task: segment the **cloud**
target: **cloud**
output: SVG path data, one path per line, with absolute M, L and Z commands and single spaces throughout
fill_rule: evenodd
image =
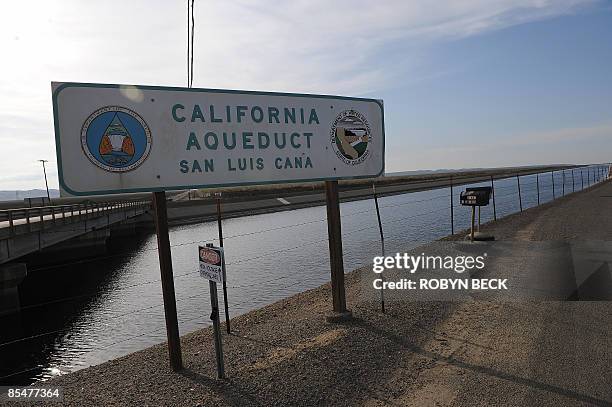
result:
M 515 25 L 574 12 L 594 2 L 590 0 L 556 0 L 552 1 L 530 0 L 480 0 L 445 2 L 443 6 L 432 1 L 394 1 L 374 2 L 366 0 L 340 1 L 301 0 L 289 2 L 258 2 L 246 1 L 215 3 L 205 9 L 196 9 L 198 39 L 196 45 L 196 82 L 223 87 L 248 87 L 254 84 L 267 89 L 348 94 L 364 94 L 389 86 L 404 68 L 414 63 L 408 55 L 391 55 L 386 48 L 410 49 L 421 48 L 435 41 L 463 38 Z
M 392 0 L 381 2 L 366 0 L 344 0 L 244 1 L 195 1 L 196 20 L 194 86 L 358 95 L 375 95 L 397 82 L 398 78 L 415 77 L 414 73 L 423 63 L 421 55 L 429 44 L 473 36 L 516 25 L 571 13 L 593 4 L 595 0 L 476 0 L 446 1 L 443 5 L 429 0 Z M 3 6 L 3 23 L 0 27 L 0 47 L 9 58 L 4 61 L 0 85 L 0 143 L 10 142 L 12 148 L 3 151 L 0 167 L 0 174 L 9 174 L 17 168 L 30 174 L 37 172 L 36 158 L 53 158 L 54 152 L 50 81 L 71 81 L 136 84 L 184 85 L 186 76 L 186 11 L 184 2 L 154 1 L 149 0 L 89 2 L 77 0 L 39 1 L 35 2 L 10 2 Z M 0 189 L 9 180 L 0 175 Z

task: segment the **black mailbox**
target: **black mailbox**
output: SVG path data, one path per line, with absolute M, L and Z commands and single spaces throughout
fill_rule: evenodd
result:
M 460 194 L 460 201 L 461 205 L 470 206 L 485 206 L 489 204 L 490 196 L 492 191 L 492 187 L 475 187 L 473 188 L 468 188 Z

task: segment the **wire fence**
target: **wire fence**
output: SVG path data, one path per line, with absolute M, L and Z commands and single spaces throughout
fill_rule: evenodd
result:
M 598 165 L 545 173 L 536 173 L 509 178 L 484 180 L 471 184 L 456 185 L 451 182 L 450 186 L 429 191 L 421 191 L 396 196 L 394 202 L 384 202 L 380 207 L 383 214 L 382 225 L 385 232 L 385 241 L 392 242 L 398 247 L 410 240 L 418 240 L 418 231 L 400 227 L 393 229 L 394 225 L 409 225 L 414 219 L 419 219 L 418 229 L 437 231 L 424 237 L 437 238 L 467 227 L 469 223 L 468 212 L 461 210 L 457 203 L 458 190 L 471 186 L 491 185 L 494 191 L 492 205 L 483 212 L 485 221 L 492 220 L 554 200 L 570 193 L 580 191 L 608 178 L 608 166 Z M 257 279 L 257 290 L 267 289 L 290 294 L 296 290 L 300 291 L 314 284 L 318 285 L 328 280 L 328 276 L 322 275 L 297 278 L 294 271 L 290 269 L 285 272 L 270 277 Z M 318 245 L 325 247 L 328 237 L 319 236 L 318 238 L 300 240 L 299 244 L 268 250 L 227 262 L 227 267 L 238 267 L 260 259 L 277 258 L 290 252 L 302 250 L 307 246 Z M 161 315 L 163 310 L 160 292 L 152 299 L 157 301 L 150 305 L 132 308 L 103 317 L 107 324 L 111 322 L 124 325 L 131 319 L 137 319 L 144 315 Z M 57 340 L 67 334 L 72 327 L 70 322 L 65 324 L 59 329 L 51 329 L 0 342 L 0 352 L 11 352 L 11 347 L 29 342 Z M 324 224 L 326 217 L 224 236 L 224 241 L 266 235 L 288 230 L 301 231 L 305 227 Z M 348 227 L 343 230 L 343 237 L 354 236 L 351 245 L 379 244 L 378 224 L 373 223 L 362 227 Z M 101 290 L 95 290 L 68 297 L 24 305 L 21 309 L 25 312 L 90 299 L 99 295 Z M 153 338 L 166 329 L 160 319 L 160 326 L 106 343 L 97 347 L 99 352 L 139 338 Z M 34 272 L 116 258 L 120 259 L 133 254 L 130 250 L 100 257 L 33 269 Z M 192 323 L 191 329 L 208 325 L 203 312 L 199 310 L 193 315 L 178 319 L 180 324 Z M 161 282 L 158 278 L 120 286 L 119 291 L 126 292 L 134 290 L 136 296 L 142 287 Z M 368 214 L 372 215 L 367 219 L 374 220 L 374 206 L 343 212 L 343 222 L 347 219 Z M 177 303 L 184 304 L 203 297 L 203 292 L 183 293 L 177 290 Z M 40 365 L 14 371 L 0 377 L 0 381 L 41 370 Z M 229 303 L 232 309 L 244 306 L 252 309 L 254 305 L 262 305 L 257 299 L 247 298 L 241 301 Z M 175 249 L 218 240 L 214 238 L 192 240 L 171 245 Z M 228 289 L 236 291 L 253 289 L 254 283 L 228 284 Z M 193 269 L 175 274 L 175 283 L 198 274 Z M 154 252 L 158 247 L 147 247 L 143 251 Z M 422 196 L 404 201 L 404 197 L 412 198 L 418 194 Z M 205 306 L 204 301 L 199 301 L 200 306 Z

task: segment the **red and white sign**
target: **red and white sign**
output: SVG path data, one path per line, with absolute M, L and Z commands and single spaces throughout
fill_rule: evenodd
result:
M 199 272 L 202 277 L 214 282 L 221 283 L 223 282 L 223 248 L 219 247 L 205 247 L 199 246 Z

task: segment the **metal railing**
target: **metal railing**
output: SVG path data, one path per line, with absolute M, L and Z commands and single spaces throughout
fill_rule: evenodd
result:
M 497 220 L 496 189 L 495 181 L 507 180 L 512 178 L 516 178 L 516 194 L 513 192 L 505 196 L 517 196 L 518 210 L 521 213 L 524 209 L 525 202 L 521 192 L 526 186 L 521 182 L 521 178 L 535 177 L 535 183 L 527 186 L 534 187 L 537 201 L 536 206 L 541 205 L 541 180 L 545 177 L 549 177 L 551 181 L 550 184 L 552 191 L 552 202 L 556 199 L 592 186 L 608 179 L 611 176 L 612 166 L 605 164 L 601 164 L 578 166 L 568 166 L 567 168 L 553 169 L 542 171 L 535 171 L 527 173 L 517 173 L 513 175 L 497 176 L 491 176 L 487 180 L 484 176 L 477 180 L 471 180 L 471 182 L 462 182 L 463 185 L 470 184 L 490 183 L 492 190 L 492 202 L 493 220 Z M 451 177 L 450 188 L 450 217 L 451 235 L 455 235 L 455 210 L 457 205 L 454 204 L 453 189 L 453 182 Z M 555 185 L 560 186 L 561 190 L 555 190 Z M 555 178 L 560 175 L 561 181 Z
M 59 205 L 54 205 L 0 210 L 0 231 L 6 231 L 9 233 L 2 233 L 2 238 L 4 238 L 20 234 L 43 230 L 54 226 L 58 224 L 67 224 L 80 222 L 84 220 L 100 217 L 111 213 L 118 212 L 130 209 L 139 209 L 151 206 L 149 201 L 121 201 L 99 202 L 88 201 L 79 203 Z

